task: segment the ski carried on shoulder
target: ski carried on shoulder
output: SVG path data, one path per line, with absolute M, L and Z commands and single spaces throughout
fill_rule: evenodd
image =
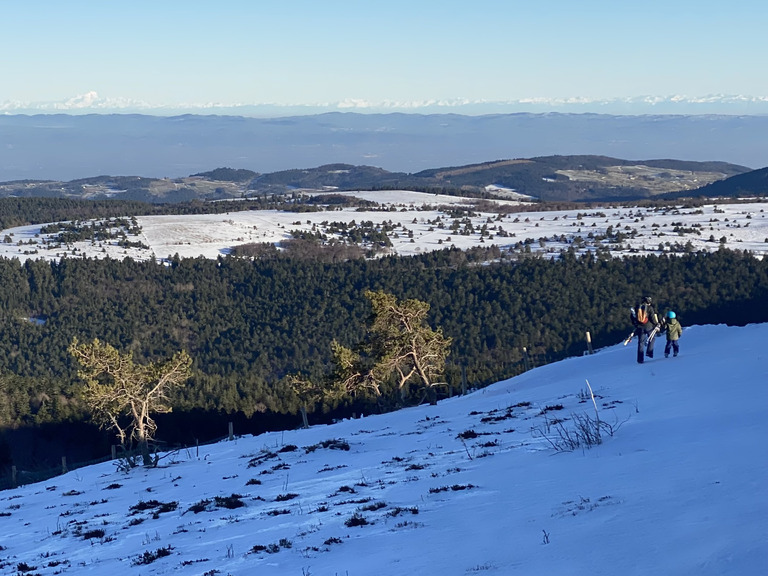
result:
M 623 344 L 625 346 L 626 346 L 630 343 L 633 338 L 635 334 L 636 329 L 633 329 L 628 336 L 624 339 Z M 633 319 L 633 324 L 635 324 L 636 312 L 634 307 L 632 307 L 628 310 L 630 310 L 630 314 L 632 319 Z

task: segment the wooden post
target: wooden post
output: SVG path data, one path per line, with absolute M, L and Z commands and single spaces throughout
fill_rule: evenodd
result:
M 462 369 L 461 390 L 462 396 L 466 395 L 467 389 L 466 365 L 462 365 Z
M 524 347 L 522 349 L 523 355 L 524 367 L 524 371 L 526 371 L 530 370 L 530 366 L 527 349 L 528 348 Z
M 233 422 L 229 422 L 229 436 L 228 438 L 231 442 L 234 438 L 233 427 Z
M 115 444 L 111 445 L 111 456 L 112 460 L 118 459 L 117 458 L 117 448 Z
M 68 472 L 67 467 L 66 456 L 62 456 L 61 460 L 62 466 L 62 474 L 66 474 Z
M 588 354 L 593 354 L 593 351 L 591 339 L 591 335 L 589 331 L 586 331 L 586 338 L 588 350 Z
M 17 481 L 17 469 L 15 465 L 14 464 L 11 468 L 11 476 L 12 486 L 16 487 Z

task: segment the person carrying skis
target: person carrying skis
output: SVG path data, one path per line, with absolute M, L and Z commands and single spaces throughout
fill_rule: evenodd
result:
M 652 305 L 652 299 L 649 295 L 643 299 L 642 303 L 631 309 L 631 320 L 635 330 L 633 334 L 638 337 L 637 362 L 644 363 L 644 354 L 649 358 L 653 358 L 655 336 L 659 329 L 659 322 L 658 317 Z
M 666 333 L 666 343 L 664 351 L 665 358 L 669 356 L 670 351 L 673 351 L 673 356 L 676 357 L 679 353 L 679 346 L 678 341 L 682 334 L 682 327 L 677 319 L 674 311 L 668 311 L 664 320 L 663 318 L 662 326 Z

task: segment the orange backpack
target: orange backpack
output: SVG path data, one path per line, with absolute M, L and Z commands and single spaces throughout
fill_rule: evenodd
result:
M 643 324 L 647 323 L 648 321 L 648 315 L 646 310 L 644 306 L 642 306 L 637 309 L 636 314 L 637 319 L 638 323 Z

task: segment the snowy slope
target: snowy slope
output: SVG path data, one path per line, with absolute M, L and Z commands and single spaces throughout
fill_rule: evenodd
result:
M 768 460 L 766 456 L 768 393 L 767 324 L 742 327 L 700 326 L 685 328 L 680 357 L 635 363 L 633 346 L 616 345 L 586 356 L 548 365 L 464 396 L 384 415 L 368 416 L 331 425 L 247 437 L 168 455 L 158 468 L 118 472 L 112 462 L 80 469 L 42 483 L 0 492 L 0 573 L 81 574 L 277 575 L 350 576 L 404 574 L 741 575 L 765 574 L 768 566 Z M 559 418 L 567 429 L 578 415 L 595 415 L 586 384 L 587 378 L 596 394 L 600 417 L 614 429 L 599 446 L 571 451 L 555 451 Z M 238 499 L 244 506 L 229 509 L 223 506 Z

